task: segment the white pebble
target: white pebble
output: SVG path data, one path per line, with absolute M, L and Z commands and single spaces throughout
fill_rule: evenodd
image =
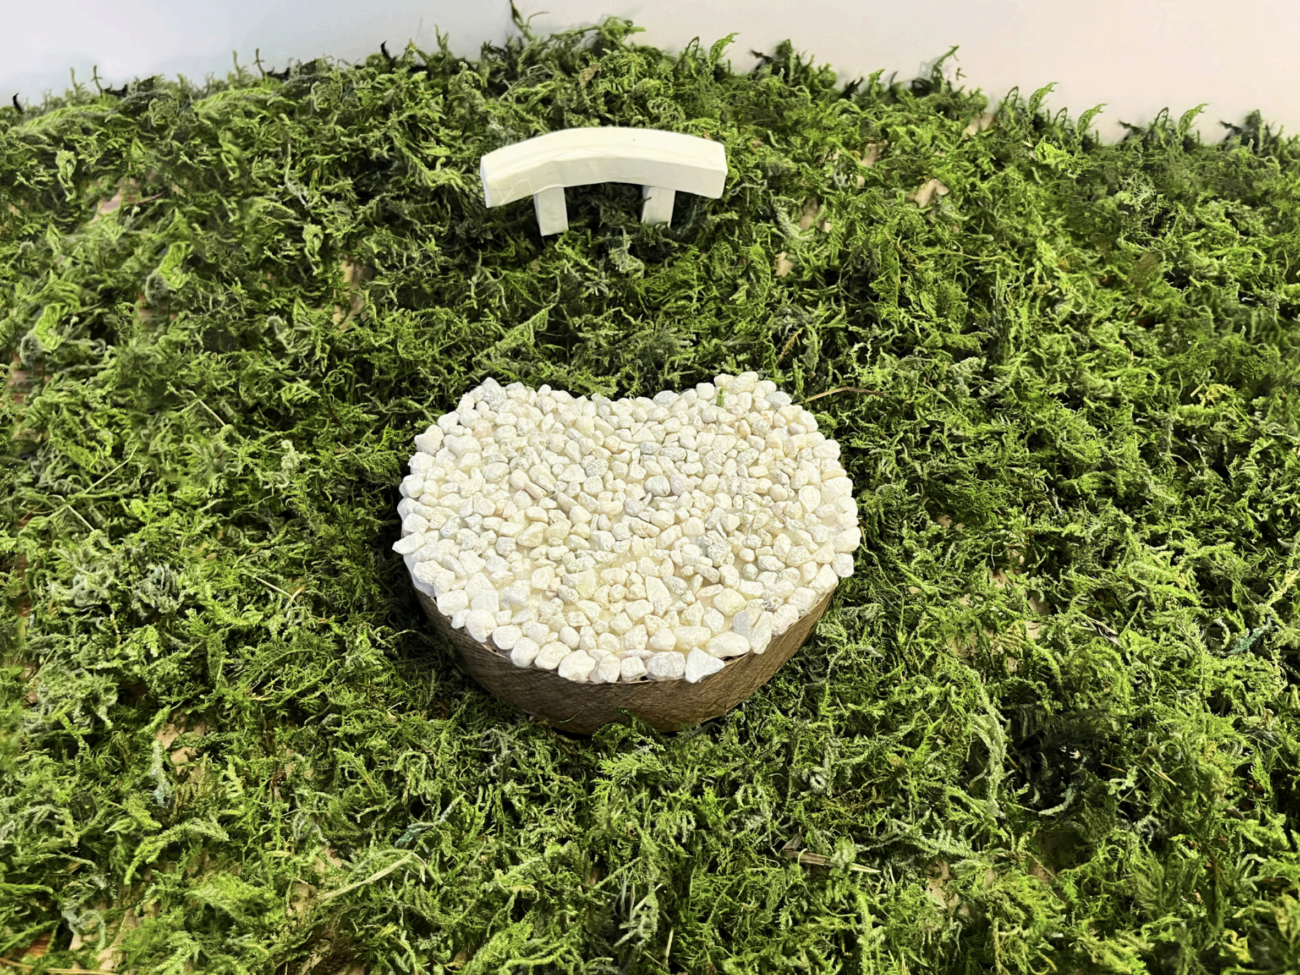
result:
M 811 586 L 819 595 L 827 593 L 837 585 L 839 577 L 830 564 L 823 564 L 819 568 Z
M 558 667 L 559 676 L 575 682 L 586 682 L 597 662 L 582 650 L 574 650 L 563 658 Z
M 646 596 L 651 601 L 655 615 L 662 616 L 667 612 L 673 601 L 672 596 L 662 580 L 655 576 L 645 579 Z
M 625 633 L 623 637 L 623 650 L 630 652 L 638 652 L 647 648 L 648 638 L 647 628 L 642 624 L 637 624 Z
M 534 641 L 526 637 L 524 637 L 517 641 L 511 651 L 511 660 L 517 667 L 526 668 L 533 664 L 540 651 L 539 645 Z
M 646 666 L 646 673 L 652 680 L 663 681 L 680 679 L 684 676 L 686 659 L 683 654 L 672 651 L 654 653 Z
M 852 553 L 859 547 L 861 540 L 861 530 L 855 527 L 839 531 L 835 536 L 833 542 L 834 548 L 837 553 Z
M 620 680 L 625 681 L 634 681 L 647 675 L 647 668 L 645 662 L 637 656 L 629 656 L 621 660 L 620 667 Z
M 713 632 L 707 626 L 687 626 L 676 627 L 675 633 L 675 646 L 683 652 L 692 650 L 700 646 L 713 637 Z
M 707 676 L 723 669 L 725 665 L 723 660 L 700 649 L 694 649 L 687 655 L 684 671 L 684 678 L 691 683 L 695 683 Z
M 616 655 L 606 654 L 597 662 L 596 667 L 589 679 L 592 683 L 610 683 L 617 682 L 621 677 L 622 663 Z
M 495 626 L 495 617 L 493 612 L 481 609 L 472 609 L 465 618 L 464 627 L 467 634 L 473 639 L 479 642 L 484 642 Z
M 648 648 L 655 651 L 666 651 L 674 649 L 677 645 L 678 639 L 677 635 L 672 628 L 666 626 L 661 628 L 648 638 Z
M 802 615 L 796 607 L 788 603 L 777 607 L 773 614 L 773 636 L 782 636 Z
M 818 600 L 818 594 L 812 588 L 800 586 L 791 596 L 789 604 L 795 608 L 801 616 L 811 610 Z
M 704 648 L 707 652 L 717 657 L 728 657 L 741 655 L 750 651 L 750 642 L 743 636 L 734 632 L 727 632 L 717 635 L 708 641 Z
M 832 562 L 832 567 L 834 571 L 839 578 L 848 578 L 853 574 L 854 566 L 854 560 L 852 555 L 841 552 L 835 556 Z
M 713 606 L 725 616 L 733 616 L 745 607 L 746 601 L 744 596 L 732 589 L 724 589 L 713 597 Z
M 502 625 L 493 630 L 492 639 L 496 647 L 504 651 L 510 651 L 523 637 L 521 628 L 514 625 Z
M 393 544 L 392 550 L 401 555 L 410 555 L 422 547 L 425 541 L 423 534 L 411 534 L 403 537 Z
M 573 651 L 570 647 L 557 641 L 548 643 L 542 646 L 534 662 L 535 666 L 547 670 L 554 670 L 565 657 Z
M 437 607 L 440 614 L 448 617 L 460 610 L 467 610 L 471 604 L 469 594 L 462 589 L 448 591 L 437 597 Z

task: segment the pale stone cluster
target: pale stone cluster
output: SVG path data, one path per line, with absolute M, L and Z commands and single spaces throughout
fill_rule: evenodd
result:
M 614 401 L 487 380 L 420 436 L 401 490 L 402 537 L 392 548 L 403 556 L 418 590 L 432 597 L 453 626 L 507 654 L 516 665 L 554 671 L 575 682 L 701 679 L 722 669 L 726 658 L 763 651 L 849 574 L 861 539 L 851 481 L 839 461 L 839 446 L 818 432 L 815 418 L 772 383 L 746 373 L 720 376 L 685 392 Z

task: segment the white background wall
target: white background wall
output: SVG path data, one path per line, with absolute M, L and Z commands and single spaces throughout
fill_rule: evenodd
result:
M 697 35 L 704 46 L 736 30 L 740 33 L 727 52 L 735 70 L 749 70 L 756 62 L 749 50 L 770 51 L 782 38 L 837 70 L 844 81 L 882 68 L 908 81 L 955 44 L 962 47 L 946 65 L 968 88 L 980 88 L 995 101 L 1017 84 L 1025 95 L 1052 81 L 1058 85 L 1045 104 L 1074 116 L 1103 101 L 1109 106 L 1093 123 L 1108 140 L 1123 135 L 1120 120 L 1144 125 L 1166 106 L 1174 117 L 1202 102 L 1210 103 L 1196 124 L 1208 140 L 1222 138 L 1221 120 L 1239 123 L 1252 108 L 1290 134 L 1300 130 L 1300 0 L 936 0 L 516 0 L 519 9 L 539 34 L 595 23 L 608 14 L 628 17 L 647 30 L 632 41 L 678 51 Z M 474 58 L 484 40 L 501 45 L 512 30 L 508 0 L 309 0 L 277 4 L 259 0 L 56 0 L 43 3 L 2 0 L 6 56 L 0 62 L 0 100 L 18 92 L 24 105 L 70 87 L 69 68 L 87 85 L 95 64 L 102 82 L 115 87 L 136 76 L 182 74 L 194 81 L 232 69 L 232 50 L 249 66 L 258 47 L 264 65 L 280 69 L 291 58 L 305 61 L 324 54 L 354 62 L 377 50 L 381 40 L 396 54 L 410 38 L 425 50 L 436 49 L 435 24 L 457 54 Z

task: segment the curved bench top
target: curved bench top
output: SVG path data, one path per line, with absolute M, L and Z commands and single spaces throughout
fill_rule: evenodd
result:
M 496 150 L 481 157 L 480 171 L 487 207 L 494 207 L 537 194 L 548 189 L 604 182 L 622 182 L 667 188 L 713 198 L 721 197 L 727 173 L 726 155 L 723 145 L 703 138 L 663 130 L 600 126 L 568 129 L 549 133 Z

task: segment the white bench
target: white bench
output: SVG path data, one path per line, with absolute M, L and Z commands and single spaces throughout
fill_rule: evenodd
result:
M 671 223 L 675 192 L 687 192 L 711 198 L 720 198 L 728 171 L 724 146 L 703 138 L 661 130 L 618 127 L 584 127 L 557 131 L 498 149 L 481 157 L 480 172 L 487 206 L 491 209 L 532 195 L 541 235 L 561 234 L 568 226 L 564 187 L 610 182 L 641 184 L 643 189 L 642 223 Z

